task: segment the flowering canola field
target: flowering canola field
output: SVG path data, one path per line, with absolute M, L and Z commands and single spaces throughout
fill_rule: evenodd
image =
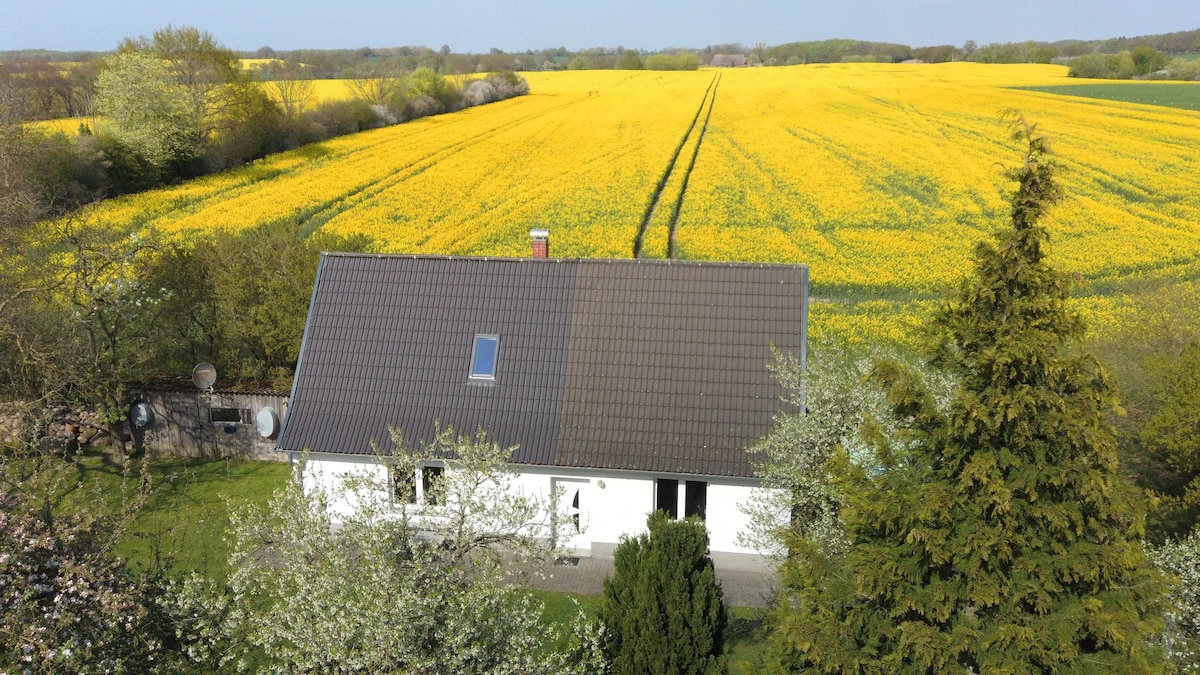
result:
M 1200 275 L 1200 112 L 1057 95 L 1012 87 L 1070 84 L 1063 66 L 955 64 L 928 65 L 848 64 L 684 72 L 595 71 L 527 74 L 531 95 L 334 140 L 267 158 L 248 167 L 104 204 L 92 214 L 116 228 L 162 232 L 185 241 L 217 229 L 236 231 L 283 219 L 306 233 L 318 228 L 372 237 L 374 250 L 385 252 L 527 256 L 529 228 L 551 229 L 551 255 L 568 257 L 629 257 L 641 232 L 644 255 L 664 256 L 671 236 L 676 257 L 711 260 L 808 262 L 816 298 L 812 329 L 864 340 L 903 339 L 906 329 L 927 311 L 938 291 L 952 285 L 969 269 L 970 249 L 1006 221 L 1008 184 L 1001 172 L 1021 157 L 997 117 L 1004 108 L 1017 108 L 1053 138 L 1068 196 L 1048 217 L 1053 263 L 1083 278 L 1078 306 L 1097 327 L 1120 320 L 1123 284 L 1144 279 L 1192 279 Z

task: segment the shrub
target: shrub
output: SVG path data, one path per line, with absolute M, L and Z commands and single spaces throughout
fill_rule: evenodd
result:
M 683 521 L 671 520 L 664 512 L 657 512 L 648 519 L 649 533 L 622 541 L 614 555 L 614 576 L 605 579 L 603 599 L 598 615 L 605 629 L 603 649 L 612 673 L 662 674 L 671 673 L 701 673 L 723 670 L 723 636 L 727 621 L 722 595 L 708 551 L 708 539 L 704 523 L 694 519 Z

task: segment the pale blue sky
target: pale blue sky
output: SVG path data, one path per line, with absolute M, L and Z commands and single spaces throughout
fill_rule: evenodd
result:
M 623 47 L 655 50 L 670 47 L 696 47 L 729 42 L 775 44 L 840 37 L 907 44 L 914 47 L 931 45 L 1035 40 L 1090 39 L 1151 34 L 1200 28 L 1200 0 L 766 0 L 750 3 L 716 0 L 671 0 L 659 2 L 626 0 L 520 0 L 511 2 L 371 0 L 0 0 L 0 50 L 31 48 L 62 50 L 110 50 L 125 36 L 146 35 L 167 24 L 205 29 L 229 48 L 251 51 L 267 44 L 276 49 L 382 47 L 422 44 L 436 49 L 446 43 L 456 51 L 483 52 L 494 46 L 509 51 L 564 46 L 573 50 L 588 47 Z

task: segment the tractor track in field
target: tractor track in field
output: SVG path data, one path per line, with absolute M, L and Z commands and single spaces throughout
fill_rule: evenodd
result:
M 704 123 L 688 166 L 684 175 L 681 192 L 673 207 L 675 211 L 672 219 L 667 258 L 673 257 L 673 243 L 679 209 L 683 199 L 683 193 L 686 189 L 687 179 L 693 166 L 708 125 L 717 88 L 721 75 L 717 73 L 704 92 L 704 96 L 687 130 L 676 147 L 663 173 L 655 187 L 653 195 L 640 223 L 633 245 L 633 258 L 642 257 L 642 250 L 646 233 L 658 209 L 666 186 L 674 174 L 677 163 L 683 150 L 696 131 L 697 124 L 704 114 Z
M 689 180 L 708 129 L 709 123 L 715 102 L 720 76 L 719 74 L 712 87 L 712 94 L 708 102 L 708 106 L 703 125 L 700 130 L 700 134 L 682 179 L 681 187 L 672 211 L 668 241 L 667 259 L 675 259 L 676 247 L 676 238 L 684 199 L 687 191 Z
M 337 215 L 380 194 L 413 177 L 419 175 L 441 161 L 479 142 L 493 137 L 512 128 L 517 127 L 571 107 L 588 100 L 588 97 L 581 97 L 553 107 L 510 120 L 491 128 L 431 151 L 397 168 L 382 180 L 367 183 L 355 190 L 349 191 L 300 218 L 298 224 L 302 232 L 309 234 Z

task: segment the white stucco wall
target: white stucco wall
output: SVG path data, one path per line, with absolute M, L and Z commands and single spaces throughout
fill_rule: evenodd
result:
M 564 506 L 568 507 L 576 490 L 580 497 L 578 512 L 583 532 L 562 544 L 582 555 L 609 555 L 623 535 L 636 535 L 646 531 L 646 521 L 655 504 L 655 481 L 660 477 L 680 480 L 680 510 L 683 502 L 682 487 L 686 480 L 707 482 L 706 522 L 710 539 L 710 550 L 715 553 L 754 554 L 759 552 L 738 545 L 738 534 L 747 528 L 749 519 L 740 507 L 759 489 L 752 480 L 711 477 L 611 471 L 563 469 L 553 467 L 521 466 L 512 487 L 533 494 L 549 495 L 555 485 L 562 485 Z M 303 479 L 306 491 L 320 486 L 335 495 L 344 477 L 351 474 L 372 476 L 381 485 L 388 485 L 386 469 L 370 458 L 330 455 L 310 455 L 304 468 Z M 333 500 L 336 513 L 349 514 L 355 506 L 348 497 Z

